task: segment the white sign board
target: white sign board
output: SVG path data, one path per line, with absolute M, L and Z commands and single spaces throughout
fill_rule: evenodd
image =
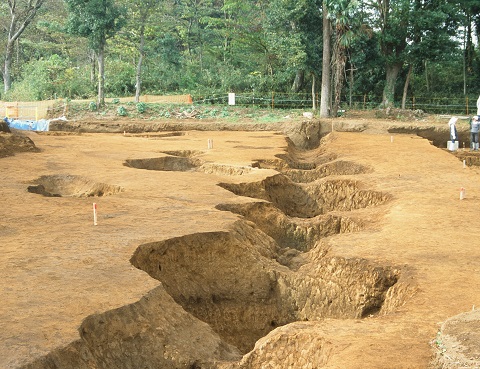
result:
M 235 105 L 235 93 L 229 93 L 228 96 L 228 105 Z

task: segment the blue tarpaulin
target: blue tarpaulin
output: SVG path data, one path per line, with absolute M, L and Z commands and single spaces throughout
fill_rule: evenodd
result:
M 7 123 L 10 128 L 22 130 L 35 131 L 49 131 L 49 125 L 50 121 L 48 120 L 42 119 L 37 121 L 33 120 L 22 120 L 16 119 L 4 118 L 4 121 Z

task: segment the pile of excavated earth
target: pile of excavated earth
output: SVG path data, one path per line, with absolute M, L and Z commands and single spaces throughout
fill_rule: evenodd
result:
M 334 120 L 286 120 L 275 124 L 202 122 L 62 121 L 51 125 L 49 132 L 11 131 L 6 124 L 0 125 L 1 207 L 0 227 L 2 298 L 0 305 L 0 367 L 5 369 L 116 368 L 254 369 L 259 368 L 480 368 L 480 215 L 480 154 L 469 150 L 467 121 L 459 123 L 460 149 L 454 152 L 447 151 L 448 119 L 399 121 L 364 119 L 352 116 Z

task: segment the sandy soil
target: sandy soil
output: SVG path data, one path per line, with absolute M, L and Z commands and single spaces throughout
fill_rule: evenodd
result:
M 193 233 L 226 230 L 239 216 L 214 209 L 220 203 L 246 201 L 218 186 L 220 182 L 255 182 L 275 173 L 270 169 L 216 171 L 212 172 L 143 170 L 125 166 L 124 161 L 164 156 L 165 151 L 196 151 L 202 161 L 234 169 L 249 168 L 255 160 L 276 160 L 276 155 L 286 153 L 286 138 L 277 132 L 186 131 L 179 135 L 158 134 L 84 133 L 26 133 L 41 152 L 25 152 L 0 159 L 2 194 L 0 198 L 0 272 L 2 301 L 0 305 L 0 368 L 15 368 L 79 338 L 77 330 L 84 317 L 135 302 L 160 283 L 131 265 L 129 259 L 139 245 Z M 335 132 L 329 135 L 324 153 L 368 167 L 373 170 L 353 177 L 370 189 L 391 194 L 394 198 L 384 209 L 378 222 L 362 231 L 333 236 L 326 239 L 332 254 L 348 258 L 359 257 L 402 269 L 402 279 L 411 292 L 405 302 L 386 315 L 347 320 L 329 319 L 310 325 L 311 334 L 320 334 L 331 343 L 332 348 L 323 368 L 427 368 L 432 358 L 432 344 L 443 321 L 480 305 L 480 276 L 479 167 L 463 167 L 462 162 L 448 152 L 413 134 L 393 134 L 376 129 L 374 133 Z M 103 197 L 86 197 L 69 194 L 59 197 L 46 197 L 26 191 L 28 187 L 42 176 L 76 176 L 86 183 L 104 184 L 121 187 L 121 192 Z M 93 225 L 93 202 L 98 208 L 98 225 Z M 465 188 L 465 199 L 459 199 L 460 188 Z M 370 217 L 378 219 L 378 210 L 374 209 Z M 213 141 L 213 148 L 208 148 L 208 139 Z

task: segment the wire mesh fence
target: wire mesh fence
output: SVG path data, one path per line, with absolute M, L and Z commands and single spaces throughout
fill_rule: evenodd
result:
M 261 92 L 241 92 L 243 93 L 200 96 L 182 95 L 162 96 L 144 95 L 140 100 L 147 103 L 163 104 L 172 103 L 174 98 L 176 103 L 191 104 L 234 105 L 239 106 L 275 109 L 302 109 L 311 111 L 320 108 L 320 95 L 308 93 Z M 411 96 L 406 99 L 405 108 L 409 110 L 421 110 L 428 114 L 473 115 L 477 114 L 477 102 L 478 96 L 470 95 L 458 97 L 423 97 Z M 47 117 L 49 111 L 54 105 L 67 100 L 52 100 L 50 101 L 20 102 L 5 102 L 0 105 L 0 113 L 7 117 L 37 120 Z M 369 110 L 378 109 L 382 100 L 381 96 L 365 95 L 350 95 L 341 102 L 340 111 L 357 110 Z M 116 99 L 123 102 L 134 98 Z M 396 108 L 400 108 L 400 102 L 396 102 Z M 85 100 L 86 104 L 91 100 Z M 181 97 L 181 101 L 176 101 Z
M 304 93 L 277 93 L 279 92 L 263 93 L 248 92 L 235 94 L 233 105 L 229 99 L 229 95 L 213 95 L 206 97 L 201 97 L 201 96 L 194 98 L 193 102 L 199 104 L 214 104 L 248 106 L 254 106 L 262 108 L 281 109 L 313 109 L 315 102 L 315 107 L 319 107 L 319 96 L 317 93 L 312 99 L 312 94 Z
M 314 95 L 306 93 L 280 93 L 276 92 L 266 93 L 245 92 L 236 94 L 234 105 L 245 106 L 255 106 L 264 108 L 293 109 L 318 109 L 320 106 L 320 97 L 318 93 Z M 478 96 L 470 95 L 471 96 L 451 97 L 421 97 L 411 96 L 406 99 L 405 104 L 405 109 L 412 110 L 421 110 L 429 114 L 458 114 L 475 115 L 477 112 L 477 102 Z M 366 95 L 351 95 L 342 100 L 340 110 L 346 110 L 350 109 L 357 110 L 370 110 L 379 108 L 382 101 L 382 96 Z M 219 104 L 224 105 L 229 104 L 229 99 L 228 95 L 213 95 L 206 97 L 198 97 L 194 98 L 193 102 L 199 104 Z M 398 101 L 395 107 L 400 108 L 402 103 Z

